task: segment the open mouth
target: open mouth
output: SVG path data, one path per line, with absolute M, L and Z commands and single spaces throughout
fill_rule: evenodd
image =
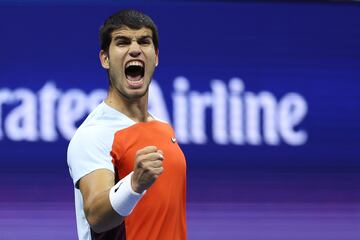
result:
M 130 85 L 131 86 L 137 87 L 143 83 L 144 71 L 144 63 L 141 61 L 135 60 L 127 63 L 125 67 L 125 72 L 126 78 L 127 78 Z

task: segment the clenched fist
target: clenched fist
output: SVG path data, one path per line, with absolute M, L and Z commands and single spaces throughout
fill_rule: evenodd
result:
M 140 193 L 149 188 L 162 173 L 164 171 L 163 166 L 163 152 L 154 146 L 148 146 L 144 148 L 137 151 L 136 156 L 134 168 L 134 172 L 132 176 L 131 183 L 132 188 L 135 192 Z

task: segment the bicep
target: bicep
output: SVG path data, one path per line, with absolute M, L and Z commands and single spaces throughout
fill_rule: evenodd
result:
M 108 192 L 111 187 L 115 184 L 115 179 L 114 172 L 111 171 L 107 169 L 98 169 L 82 177 L 79 181 L 79 188 L 82 194 L 83 199 L 85 207 L 89 202 L 92 202 L 96 197 L 96 196 L 105 192 Z
M 88 222 L 94 231 L 99 232 L 106 231 L 115 227 L 119 225 L 124 219 L 114 211 L 111 205 L 109 198 L 109 191 L 114 185 L 115 181 L 115 177 L 114 172 L 107 169 L 98 169 L 86 175 L 80 179 L 79 183 L 79 187 L 83 197 L 84 207 L 84 211 Z

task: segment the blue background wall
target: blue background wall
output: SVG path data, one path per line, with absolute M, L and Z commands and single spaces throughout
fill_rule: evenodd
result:
M 57 88 L 61 97 L 76 89 L 87 96 L 95 89 L 107 90 L 107 77 L 98 60 L 98 29 L 107 16 L 119 9 L 134 7 L 150 15 L 158 25 L 160 37 L 160 64 L 154 76 L 155 83 L 161 91 L 165 107 L 156 103 L 155 109 L 162 109 L 174 124 L 174 99 L 176 78 L 185 77 L 190 85 L 186 97 L 190 99 L 190 92 L 204 96 L 208 94 L 213 102 L 219 101 L 214 96 L 212 85 L 216 79 L 230 92 L 230 80 L 234 78 L 243 83 L 244 91 L 237 96 L 244 105 L 247 92 L 257 97 L 266 91 L 278 104 L 290 93 L 295 93 L 306 103 L 307 109 L 292 131 L 306 133 L 307 139 L 296 145 L 290 144 L 280 135 L 277 144 L 270 144 L 265 140 L 264 111 L 259 112 L 260 142 L 243 141 L 240 145 L 232 142 L 221 144 L 214 138 L 215 107 L 206 107 L 204 121 L 207 140 L 201 143 L 191 139 L 191 129 L 186 130 L 191 140 L 181 145 L 188 159 L 188 221 L 189 239 L 259 239 L 358 239 L 360 235 L 360 197 L 359 193 L 360 153 L 359 123 L 360 119 L 360 8 L 359 4 L 293 3 L 215 3 L 211 2 L 138 4 L 68 4 L 64 3 L 48 4 L 39 2 L 25 5 L 3 4 L 0 8 L 0 114 L 0 156 L 1 162 L 0 239 L 15 239 L 26 236 L 36 240 L 54 236 L 63 239 L 75 238 L 75 219 L 73 211 L 73 190 L 66 163 L 67 138 L 59 119 L 61 100 L 54 101 L 54 139 L 45 140 L 40 130 L 47 124 L 41 124 L 41 89 L 48 84 Z M 21 135 L 18 140 L 11 136 L 9 118 L 17 109 L 26 116 L 35 115 L 35 133 Z M 21 87 L 35 96 L 35 110 L 21 102 Z M 79 115 L 78 125 L 91 107 L 87 106 Z M 234 110 L 227 105 L 225 114 L 228 118 Z M 227 121 L 225 135 L 229 137 L 232 131 Z M 245 116 L 251 111 L 249 107 L 239 112 Z M 16 231 L 20 224 L 27 231 Z M 25 123 L 21 119 L 18 128 L 22 128 Z M 297 111 L 295 105 L 289 115 Z M 277 127 L 282 122 L 275 118 Z M 225 102 L 229 104 L 229 93 Z

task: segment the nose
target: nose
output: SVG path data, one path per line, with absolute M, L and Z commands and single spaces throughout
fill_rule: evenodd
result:
M 141 54 L 141 50 L 139 44 L 138 45 L 137 41 L 132 41 L 132 44 L 130 45 L 129 54 L 130 56 L 135 58 L 139 56 Z

